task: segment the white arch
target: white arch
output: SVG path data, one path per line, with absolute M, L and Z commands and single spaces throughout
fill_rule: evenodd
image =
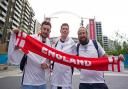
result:
M 79 15 L 75 13 L 68 11 L 58 11 L 56 12 L 55 12 L 49 16 L 52 17 L 56 15 L 63 14 L 69 14 L 81 19 L 82 17 Z

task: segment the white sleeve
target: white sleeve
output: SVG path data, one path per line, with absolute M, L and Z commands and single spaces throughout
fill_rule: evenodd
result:
M 24 54 L 23 52 L 19 50 L 15 50 L 14 47 L 15 49 L 16 38 L 16 34 L 12 32 L 11 33 L 10 40 L 9 40 L 8 53 L 8 62 L 15 65 L 19 65 L 20 62 Z
M 103 48 L 100 44 L 101 43 L 97 42 L 98 46 L 99 55 L 102 56 L 106 53 L 105 52 Z
M 28 60 L 30 60 L 34 62 L 34 65 L 38 65 L 44 63 L 45 63 L 45 58 L 44 58 L 41 56 L 35 53 L 31 52 L 30 52 L 26 55 L 28 56 Z
M 24 53 L 20 50 L 13 50 L 11 54 L 9 56 L 8 62 L 14 65 L 19 65 L 21 60 L 23 57 Z

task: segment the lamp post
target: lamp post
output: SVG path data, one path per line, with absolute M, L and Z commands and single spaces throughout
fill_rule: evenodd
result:
M 55 17 L 49 16 L 51 17 L 45 17 L 45 14 L 44 16 L 44 21 L 46 21 L 50 22 L 52 20 L 50 19 L 57 18 L 59 17 Z

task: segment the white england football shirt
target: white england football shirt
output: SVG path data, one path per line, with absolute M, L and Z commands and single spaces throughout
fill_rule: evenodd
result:
M 88 70 L 82 69 L 81 68 L 80 77 L 80 83 L 104 83 L 104 76 L 103 71 Z M 89 43 L 86 45 L 80 45 L 79 48 L 79 56 L 93 58 L 98 58 L 97 50 L 96 49 L 92 41 L 93 40 L 89 40 Z M 97 41 L 98 45 L 98 49 L 100 56 L 104 55 L 105 53 L 105 52 L 99 43 Z
M 72 79 L 72 71 L 70 66 L 63 65 L 55 62 L 54 65 L 53 71 L 51 84 L 54 86 L 70 87 L 69 86 L 71 87 Z M 67 38 L 65 42 L 64 43 L 60 42 L 60 39 L 58 42 L 56 48 L 57 49 L 61 51 L 67 53 L 72 54 L 76 55 L 75 54 L 76 49 L 75 51 L 76 48 L 75 43 L 71 38 Z

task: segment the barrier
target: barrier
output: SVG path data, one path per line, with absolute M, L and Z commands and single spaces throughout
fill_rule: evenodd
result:
M 8 57 L 7 59 L 7 54 L 0 54 L 0 64 L 7 64 L 7 61 Z
M 124 62 L 124 67 L 127 68 L 128 68 L 128 54 L 124 54 L 125 61 Z

